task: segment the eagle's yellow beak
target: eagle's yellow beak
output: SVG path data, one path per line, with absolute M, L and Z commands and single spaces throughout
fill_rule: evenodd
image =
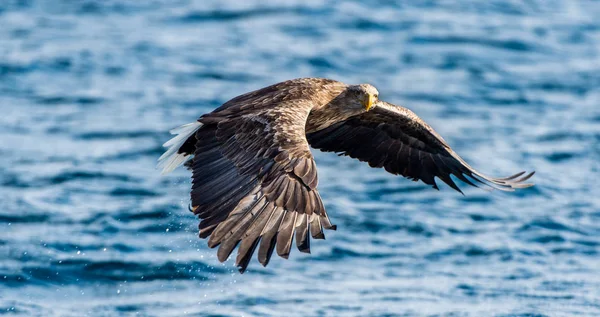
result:
M 371 94 L 368 94 L 365 98 L 363 102 L 363 106 L 365 107 L 366 111 L 369 111 L 377 101 L 377 97 Z

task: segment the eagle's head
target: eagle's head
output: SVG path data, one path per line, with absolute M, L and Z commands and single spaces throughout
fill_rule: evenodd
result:
M 361 84 L 357 85 L 350 85 L 347 90 L 351 101 L 351 106 L 356 106 L 361 107 L 368 111 L 378 102 L 378 98 L 379 94 L 378 90 L 373 86 L 369 84 Z

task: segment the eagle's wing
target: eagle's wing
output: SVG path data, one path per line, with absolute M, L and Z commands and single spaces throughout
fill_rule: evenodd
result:
M 367 162 L 372 167 L 383 167 L 392 174 L 401 175 L 414 180 L 420 180 L 438 189 L 434 177 L 437 177 L 454 189 L 463 193 L 449 175 L 453 175 L 467 184 L 478 187 L 477 184 L 510 192 L 516 188 L 530 187 L 534 184 L 523 183 L 532 176 L 534 172 L 527 174 L 523 172 L 504 178 L 493 178 L 480 173 L 471 167 L 451 149 L 449 145 L 434 130 L 411 111 L 405 108 L 385 102 L 379 102 L 371 111 L 355 116 L 326 128 L 306 135 L 311 146 L 323 151 L 336 152 Z
M 203 116 L 199 120 L 203 125 L 196 133 L 195 155 L 191 165 L 193 172 L 193 184 L 191 195 L 193 212 L 202 219 L 199 226 L 201 238 L 210 237 L 208 243 L 210 247 L 220 246 L 217 253 L 219 261 L 225 261 L 240 242 L 236 264 L 243 273 L 257 247 L 259 262 L 266 266 L 275 247 L 280 256 L 287 258 L 295 234 L 297 247 L 303 252 L 309 252 L 309 231 L 314 239 L 324 239 L 323 228 L 333 229 L 317 190 L 317 171 L 306 137 L 304 129 L 308 115 L 316 101 L 304 96 L 309 94 L 295 92 L 301 97 L 290 95 L 284 100 L 276 98 L 264 98 L 258 94 L 256 98 L 241 98 L 237 103 Z

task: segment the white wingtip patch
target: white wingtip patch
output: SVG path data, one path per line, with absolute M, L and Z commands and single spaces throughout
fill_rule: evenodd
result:
M 177 153 L 178 151 L 188 138 L 194 134 L 203 124 L 199 122 L 193 122 L 170 130 L 171 134 L 177 135 L 162 145 L 167 148 L 166 152 L 158 159 L 157 168 L 162 168 L 162 175 L 166 174 L 172 171 L 187 160 L 191 155 L 187 154 Z

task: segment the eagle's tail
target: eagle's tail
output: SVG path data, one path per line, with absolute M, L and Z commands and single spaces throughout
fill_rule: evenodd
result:
M 196 121 L 192 123 L 186 124 L 177 128 L 170 130 L 171 134 L 177 135 L 162 145 L 167 148 L 166 152 L 158 159 L 157 168 L 162 168 L 162 175 L 166 174 L 172 171 L 187 160 L 193 155 L 195 148 L 195 134 L 202 125 L 202 123 Z

